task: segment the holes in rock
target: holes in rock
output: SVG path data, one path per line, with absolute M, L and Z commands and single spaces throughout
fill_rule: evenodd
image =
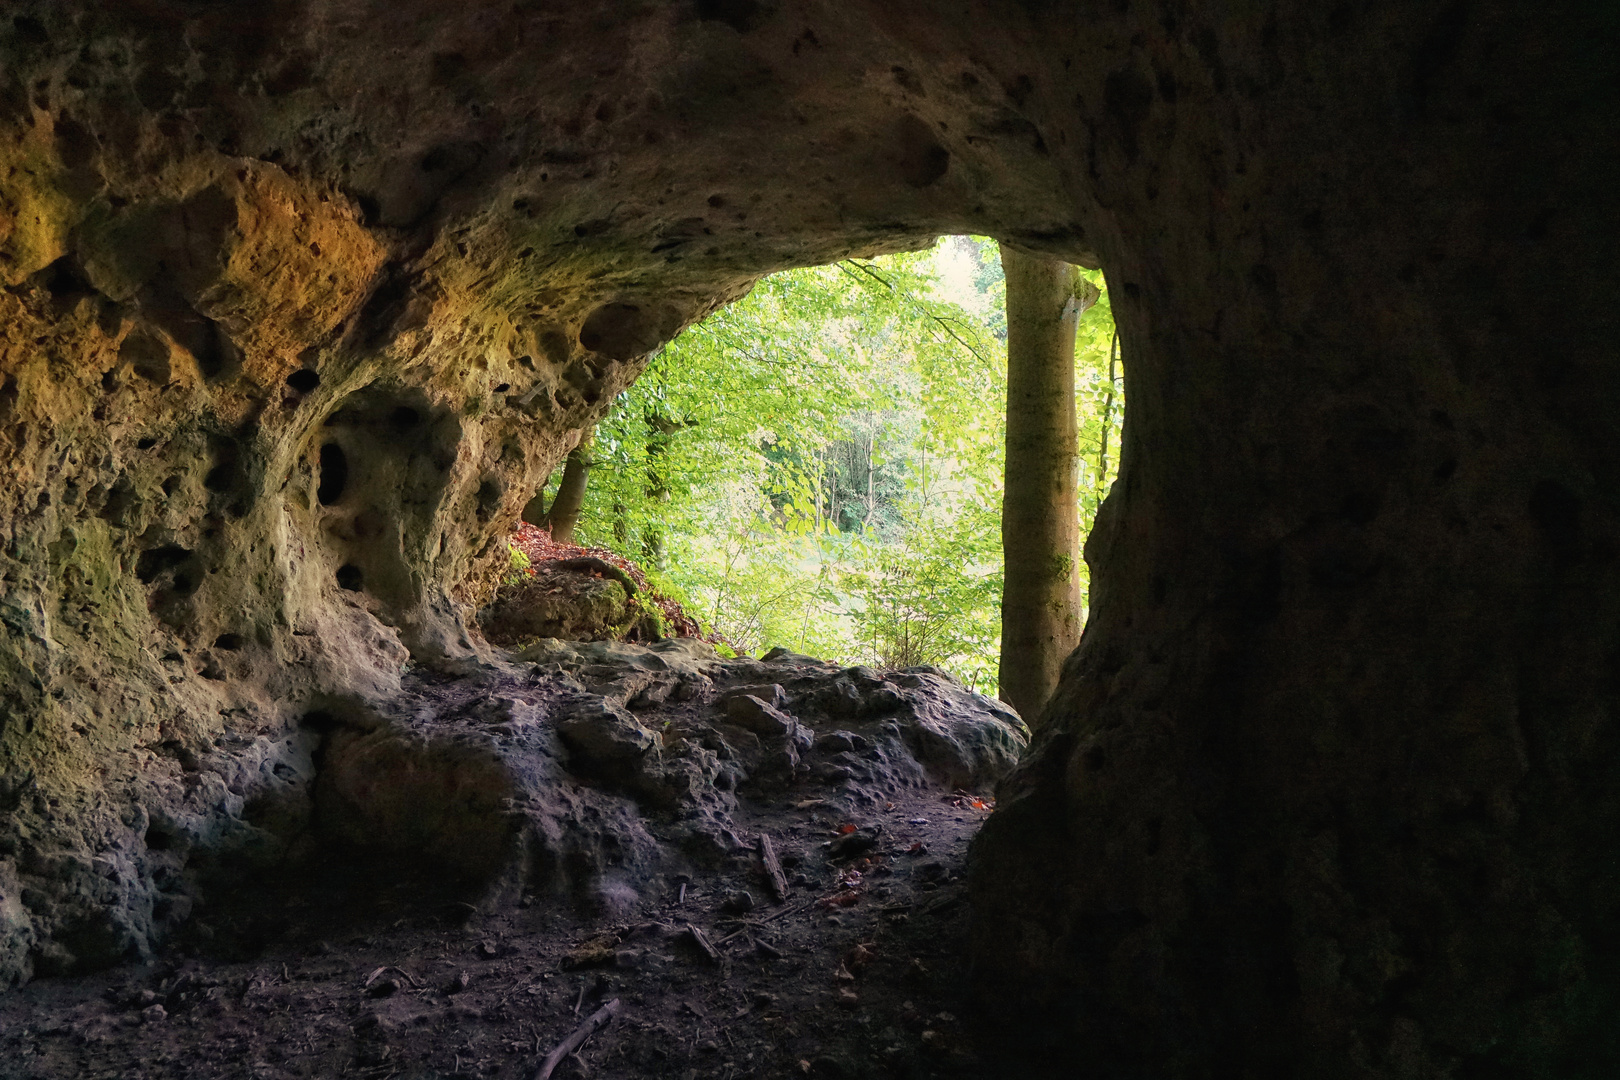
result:
M 129 363 L 136 375 L 159 386 L 165 385 L 171 380 L 172 371 L 170 350 L 167 344 L 158 337 L 147 330 L 138 328 L 130 332 L 119 346 L 120 361 Z
M 136 448 L 139 450 L 147 450 L 153 448 L 157 442 L 156 438 L 144 437 L 136 441 Z
M 217 382 L 234 376 L 237 366 L 234 344 L 219 326 L 206 320 L 200 320 L 207 325 L 199 325 L 191 339 L 185 343 L 196 361 L 200 372 L 206 382 Z
M 175 474 L 166 478 L 161 485 L 161 489 L 164 495 L 171 497 L 179 490 L 183 483 L 183 476 L 180 474 Z
M 229 492 L 239 484 L 241 477 L 241 455 L 239 446 L 233 441 L 226 439 L 215 439 L 212 446 L 212 456 L 214 463 L 204 478 L 204 486 L 209 492 L 220 493 Z
M 541 333 L 538 339 L 542 350 L 549 361 L 554 364 L 559 366 L 566 363 L 571 352 L 570 344 L 566 336 L 559 330 L 552 328 Z
M 166 824 L 154 822 L 149 825 L 144 835 L 144 841 L 147 849 L 153 851 L 165 851 L 172 850 L 175 846 L 177 838 L 172 828 Z
M 175 569 L 185 564 L 192 556 L 192 551 L 173 544 L 169 544 L 143 551 L 137 560 L 136 577 L 144 584 L 151 584 L 164 572 Z
M 477 510 L 477 517 L 482 521 L 489 519 L 500 502 L 504 489 L 498 479 L 491 477 L 485 477 L 476 492 Z
M 455 465 L 461 426 L 455 414 L 430 402 L 423 393 L 387 384 L 373 384 L 345 397 L 324 424 L 335 430 L 307 450 L 308 460 L 320 470 L 306 491 L 315 495 L 323 509 L 320 534 L 327 567 L 336 568 L 336 583 L 347 591 L 362 591 L 385 612 L 419 602 L 411 573 L 403 563 L 399 537 L 428 534 L 431 519 L 445 496 L 446 470 Z M 456 492 L 466 513 L 473 483 Z
M 136 505 L 137 497 L 133 484 L 127 476 L 120 475 L 108 493 L 100 513 L 103 519 L 116 523 L 122 521 Z
M 186 597 L 195 593 L 200 587 L 201 581 L 190 566 L 186 566 L 175 572 L 172 583 L 172 589 L 174 594 L 179 597 Z
M 308 394 L 320 386 L 320 378 L 317 372 L 309 369 L 301 369 L 290 374 L 286 379 L 286 383 L 289 388 L 300 394 Z
M 214 648 L 232 652 L 241 650 L 246 644 L 246 638 L 242 635 L 231 631 L 218 636 L 213 643 Z
M 492 392 L 497 394 L 509 391 L 511 387 L 510 383 L 503 382 L 495 386 Z
M 71 307 L 81 299 L 96 294 L 96 290 L 89 283 L 71 256 L 63 256 L 52 263 L 39 273 L 37 280 L 50 295 L 57 306 L 61 308 Z
M 342 497 L 348 485 L 349 472 L 347 458 L 342 448 L 337 443 L 326 443 L 321 446 L 319 453 L 319 480 L 316 495 L 321 506 L 334 506 Z
M 645 354 L 658 345 L 663 338 L 656 318 L 651 313 L 636 305 L 627 303 L 609 303 L 598 308 L 587 317 L 579 333 L 579 342 L 584 348 L 613 360 L 628 360 Z
M 327 711 L 316 709 L 306 713 L 299 719 L 299 726 L 305 729 L 320 732 L 331 731 L 338 726 L 337 718 Z
M 362 335 L 362 344 L 369 347 L 378 345 L 392 333 L 393 326 L 404 311 L 410 292 L 411 280 L 398 270 L 391 270 L 385 279 L 366 301 L 356 321 Z M 361 204 L 369 221 L 381 216 L 374 203 L 366 210 L 366 200 L 362 197 Z

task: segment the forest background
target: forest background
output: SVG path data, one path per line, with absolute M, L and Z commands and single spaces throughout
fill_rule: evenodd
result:
M 925 251 L 781 272 L 665 346 L 600 423 L 588 451 L 593 466 L 574 540 L 607 548 L 642 565 L 652 583 L 735 649 L 752 654 L 773 646 L 843 663 L 895 667 L 934 664 L 982 693 L 996 693 L 1002 575 L 1001 511 L 1006 407 L 1005 283 L 995 240 L 957 236 Z M 1102 274 L 1082 272 L 1104 292 L 1079 322 L 1075 353 L 1080 469 L 1077 504 L 1084 536 L 1117 470 L 1124 401 L 1111 306 Z

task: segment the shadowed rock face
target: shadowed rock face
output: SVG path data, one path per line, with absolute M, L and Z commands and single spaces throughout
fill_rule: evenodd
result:
M 145 949 L 187 911 L 189 852 L 278 851 L 276 806 L 311 782 L 321 736 L 294 720 L 336 702 L 387 702 L 404 663 L 476 663 L 466 616 L 504 557 L 495 545 L 544 476 L 661 342 L 771 269 L 917 245 L 938 232 L 979 231 L 1107 269 L 1131 380 L 1123 473 L 1092 536 L 1093 617 L 1040 734 L 978 843 L 979 968 L 992 995 L 1101 1075 L 1586 1076 L 1615 1061 L 1616 766 L 1618 387 L 1613 309 L 1615 30 L 1604 15 L 1551 13 L 1531 4 L 1251 5 L 854 2 L 144 3 L 12 3 L 0 20 L 0 983 L 111 962 Z

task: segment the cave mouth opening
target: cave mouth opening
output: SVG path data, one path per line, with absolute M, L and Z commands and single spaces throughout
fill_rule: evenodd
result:
M 613 450 L 596 454 L 576 529 L 578 542 L 603 546 L 669 580 L 693 601 L 694 615 L 737 647 L 758 654 L 772 647 L 882 668 L 941 666 L 983 693 L 997 694 L 1000 591 L 1005 561 L 1001 523 L 1007 401 L 1006 285 L 996 240 L 957 234 L 898 256 L 859 257 L 768 275 L 744 298 L 722 308 L 656 350 L 638 380 L 616 397 L 593 433 Z M 1106 277 L 1099 271 L 1070 267 L 1075 298 L 1072 461 L 1076 534 L 1083 540 L 1117 472 L 1125 420 L 1123 370 Z M 572 464 L 563 463 L 527 505 L 525 517 L 548 525 L 573 494 Z M 619 305 L 599 309 L 580 336 L 587 348 L 626 319 Z M 1078 544 L 1067 557 L 1082 620 L 1089 581 Z M 740 605 L 724 594 L 729 590 L 770 601 Z M 717 403 L 750 422 L 727 424 Z M 816 590 L 836 580 L 837 598 Z

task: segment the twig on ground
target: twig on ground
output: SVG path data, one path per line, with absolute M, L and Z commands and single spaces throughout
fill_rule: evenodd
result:
M 788 883 L 770 838 L 768 834 L 762 832 L 759 841 L 761 858 L 768 876 L 773 894 L 778 902 L 784 902 L 788 895 Z
M 599 1009 L 560 1043 L 546 1058 L 531 1080 L 548 1080 L 556 1068 L 564 1058 L 578 1050 L 590 1036 L 613 1020 L 619 1011 L 620 999 L 614 998 Z
M 704 932 L 693 924 L 688 923 L 686 928 L 689 938 L 693 941 L 712 963 L 718 964 L 722 961 L 717 949 Z

